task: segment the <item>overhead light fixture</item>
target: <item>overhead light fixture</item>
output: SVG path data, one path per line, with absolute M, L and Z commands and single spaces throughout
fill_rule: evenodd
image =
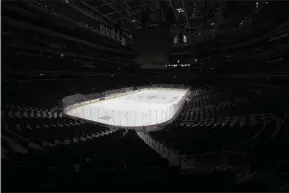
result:
M 184 12 L 184 9 L 182 8 L 177 8 L 178 13 Z
M 185 35 L 183 35 L 183 42 L 186 43 L 187 43 L 187 36 Z

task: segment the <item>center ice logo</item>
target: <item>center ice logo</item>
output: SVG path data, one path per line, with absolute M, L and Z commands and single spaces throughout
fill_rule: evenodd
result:
M 160 97 L 154 96 L 148 96 L 147 99 L 149 100 L 158 99 Z

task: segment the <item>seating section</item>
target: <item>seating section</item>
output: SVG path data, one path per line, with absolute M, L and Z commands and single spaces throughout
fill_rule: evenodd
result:
M 82 143 L 84 150 L 90 146 L 99 148 L 91 150 L 98 152 L 103 149 L 106 151 L 110 148 L 114 149 L 116 152 L 107 154 L 116 156 L 113 160 L 119 160 L 124 157 L 116 153 L 118 152 L 125 153 L 119 150 L 119 148 L 127 151 L 128 147 L 122 147 L 121 139 L 126 143 L 126 138 L 136 140 L 127 145 L 135 149 L 137 144 L 139 148 L 148 151 L 147 155 L 155 154 L 156 158 L 160 158 L 156 153 L 151 151 L 147 146 L 141 146 L 142 142 L 131 130 L 128 134 L 124 135 L 122 130 L 120 131 L 110 129 L 93 124 L 71 119 L 72 118 L 63 117 L 61 113 L 54 112 L 53 113 L 46 110 L 23 107 L 23 110 L 19 105 L 11 106 L 9 112 L 4 114 L 4 126 L 2 139 L 9 144 L 13 144 L 20 143 L 20 145 L 27 149 L 23 154 L 29 153 L 31 149 L 42 151 L 48 149 L 54 152 L 56 148 L 60 155 L 63 148 L 69 151 L 70 148 L 75 149 L 73 148 L 80 147 Z M 146 164 L 144 157 L 138 160 Z M 135 156 L 135 151 L 130 154 Z M 48 162 L 53 165 L 53 161 Z M 30 154 L 25 157 L 31 157 Z M 78 157 L 86 157 L 84 156 L 75 156 Z M 50 157 L 55 157 L 51 155 Z
M 268 170 L 273 170 L 276 163 L 279 159 L 289 160 L 285 149 L 288 149 L 288 133 L 288 127 L 284 111 L 281 117 L 279 112 L 274 111 L 274 108 L 266 107 L 266 105 L 271 98 L 257 94 L 242 92 L 225 91 L 210 87 L 206 88 L 193 90 L 176 124 L 163 130 L 154 131 L 149 133 L 152 138 L 180 153 L 183 166 L 189 168 L 194 168 L 199 169 L 201 166 L 214 169 L 228 170 L 229 167 L 236 172 L 236 177 L 239 179 L 253 178 L 253 173 Z M 208 165 L 205 157 L 208 155 L 212 156 Z
M 62 97 L 73 93 L 67 91 L 71 88 L 68 84 L 66 89 L 51 94 L 51 101 L 44 95 L 42 103 L 34 101 L 39 95 L 22 97 L 18 94 L 4 100 L 2 104 L 2 162 L 8 167 L 13 169 L 4 171 L 6 176 L 10 179 L 21 179 L 21 187 L 26 187 L 34 181 L 40 184 L 49 184 L 54 187 L 66 186 L 68 181 L 75 182 L 82 177 L 91 180 L 96 176 L 102 176 L 102 182 L 108 180 L 110 176 L 121 176 L 123 181 L 133 181 L 129 175 L 142 176 L 147 179 L 156 176 L 169 180 L 191 173 L 199 174 L 220 172 L 230 173 L 237 184 L 259 183 L 266 184 L 261 176 L 265 173 L 273 179 L 272 184 L 267 184 L 273 190 L 286 190 L 288 181 L 286 165 L 289 160 L 287 151 L 289 147 L 288 138 L 288 116 L 285 112 L 281 113 L 265 105 L 270 98 L 261 94 L 252 93 L 246 90 L 243 92 L 222 88 L 212 85 L 192 90 L 179 116 L 175 122 L 161 130 L 153 131 L 148 133 L 144 131 L 136 133 L 132 130 L 118 130 L 67 117 L 61 112 L 61 105 L 56 103 Z M 23 179 L 23 174 L 16 175 L 18 171 L 23 172 L 31 171 L 32 179 Z M 85 93 L 90 93 L 93 89 L 89 86 L 79 89 Z M 48 173 L 46 181 L 36 177 L 41 174 Z M 66 179 L 67 182 L 56 183 L 54 179 Z M 71 179 L 66 178 L 71 175 Z

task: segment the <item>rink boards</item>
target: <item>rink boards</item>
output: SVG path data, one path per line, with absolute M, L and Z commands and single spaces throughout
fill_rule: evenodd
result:
M 65 113 L 69 116 L 111 126 L 126 128 L 140 128 L 156 126 L 160 125 L 172 120 L 181 108 L 188 93 L 188 89 L 178 89 L 156 88 L 150 88 L 148 89 L 143 89 L 106 97 L 75 104 L 70 106 L 65 109 Z

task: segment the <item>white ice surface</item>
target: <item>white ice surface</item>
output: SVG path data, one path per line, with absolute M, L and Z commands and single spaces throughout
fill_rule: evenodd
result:
M 150 90 L 145 90 L 110 99 L 100 101 L 77 107 L 66 112 L 68 115 L 92 121 L 106 124 L 115 126 L 132 127 L 146 126 L 159 124 L 167 121 L 173 117 L 177 110 L 174 105 L 178 103 L 186 93 L 186 90 L 177 90 L 152 89 L 148 89 Z

